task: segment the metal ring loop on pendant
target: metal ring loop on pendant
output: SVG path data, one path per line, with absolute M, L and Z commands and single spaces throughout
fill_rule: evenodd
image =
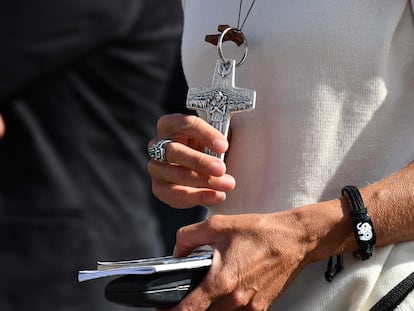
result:
M 218 41 L 218 52 L 221 59 L 224 64 L 229 64 L 229 60 L 224 57 L 223 50 L 223 44 L 224 38 L 227 33 L 232 30 L 236 32 L 242 36 L 243 40 L 244 53 L 241 60 L 237 63 L 236 62 L 236 66 L 239 66 L 243 64 L 247 58 L 248 52 L 248 46 L 247 41 L 243 33 L 243 32 L 236 28 L 229 27 L 224 30 L 221 34 Z

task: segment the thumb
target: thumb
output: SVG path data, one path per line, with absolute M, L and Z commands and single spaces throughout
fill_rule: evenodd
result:
M 176 240 L 176 244 L 174 250 L 173 257 L 183 257 L 188 255 L 197 248 L 203 246 L 215 244 L 215 239 L 214 235 L 208 226 L 206 221 L 202 221 L 194 224 L 182 227 L 177 231 Z

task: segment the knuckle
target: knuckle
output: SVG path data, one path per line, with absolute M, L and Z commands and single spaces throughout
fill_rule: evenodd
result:
M 189 115 L 190 116 L 186 116 L 181 120 L 180 125 L 180 129 L 184 132 L 192 132 L 197 125 L 198 120 L 199 118 L 195 116 Z
M 213 229 L 217 229 L 222 226 L 221 225 L 223 221 L 223 215 L 213 215 L 206 220 L 207 225 Z
M 215 189 L 217 186 L 217 178 L 213 176 L 206 176 L 205 179 L 206 177 L 205 184 L 206 184 L 208 188 L 213 189 Z
M 221 292 L 226 295 L 228 295 L 234 292 L 234 290 L 236 287 L 236 281 L 229 275 L 228 274 L 224 276 L 221 273 L 221 277 L 220 275 L 217 280 L 217 284 L 220 284 L 220 292 Z
M 181 237 L 185 234 L 185 230 L 184 227 L 179 227 L 181 228 L 177 229 L 176 233 L 176 237 L 177 243 L 181 242 Z
M 214 188 L 214 187 L 216 183 L 216 179 L 212 176 L 208 176 L 207 175 L 206 180 L 207 178 L 206 183 L 209 188 Z
M 206 165 L 205 164 L 205 155 L 201 153 L 196 156 L 194 156 L 194 160 L 193 158 L 194 163 L 193 165 L 195 170 L 198 171 L 203 171 Z
M 158 119 L 157 124 L 157 129 L 159 132 L 166 127 L 169 123 L 172 116 L 173 115 L 163 115 Z
M 186 240 L 187 234 L 186 236 L 187 231 L 186 226 L 185 226 L 178 229 L 177 228 L 176 235 L 176 247 L 181 248 L 186 248 L 187 246 L 187 238 Z
M 158 119 L 156 127 L 157 131 L 160 135 L 162 133 L 167 134 L 174 130 L 176 124 L 181 124 L 181 120 L 186 117 L 185 116 L 179 113 L 175 113 L 171 114 L 167 114 L 163 115 Z
M 232 294 L 232 299 L 235 306 L 240 307 L 244 307 L 248 305 L 250 301 L 250 299 L 246 292 L 242 291 L 234 291 Z

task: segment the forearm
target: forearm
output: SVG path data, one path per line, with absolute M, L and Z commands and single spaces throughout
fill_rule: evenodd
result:
M 377 237 L 376 247 L 393 244 L 414 239 L 414 181 L 414 162 L 398 172 L 360 190 L 364 203 L 373 222 Z M 308 253 L 308 262 L 318 261 L 343 252 L 352 252 L 358 249 L 352 229 L 349 201 L 345 198 L 338 199 L 305 206 L 294 210 L 295 215 L 303 225 L 303 236 L 306 241 Z
M 373 221 L 377 235 L 377 245 L 382 246 L 397 243 L 414 239 L 414 161 L 397 173 L 391 175 L 384 179 L 361 190 L 364 201 Z

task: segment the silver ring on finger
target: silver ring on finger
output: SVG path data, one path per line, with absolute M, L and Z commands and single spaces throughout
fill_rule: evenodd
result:
M 165 144 L 172 142 L 172 140 L 170 139 L 163 139 L 159 141 L 151 146 L 148 150 L 149 157 L 154 160 L 162 162 L 166 162 L 166 153 Z

